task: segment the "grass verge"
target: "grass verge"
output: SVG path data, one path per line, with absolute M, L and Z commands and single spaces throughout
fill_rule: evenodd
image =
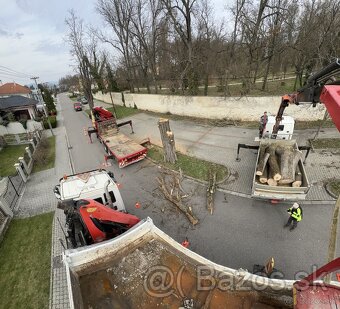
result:
M 315 149 L 331 149 L 340 148 L 340 138 L 323 138 L 321 139 L 317 139 L 313 141 L 311 141 L 312 144 Z
M 3 241 L 0 245 L 0 290 L 1 308 L 11 309 L 28 308 L 48 308 L 49 302 L 50 271 L 51 253 L 51 240 L 53 213 L 48 213 L 25 219 L 16 219 L 12 221 Z
M 34 163 L 32 173 L 39 172 L 43 170 L 46 170 L 54 167 L 55 161 L 55 136 L 51 136 L 51 137 L 46 138 L 46 141 L 42 140 L 41 141 L 34 155 Z
M 11 175 L 15 173 L 15 169 L 13 165 L 17 162 L 18 162 L 18 157 L 23 156 L 25 152 L 25 147 L 27 147 L 27 145 L 17 145 L 13 146 L 7 146 L 1 151 L 0 152 L 0 163 L 1 161 L 0 168 L 0 176 L 4 177 L 7 176 Z
M 217 181 L 220 181 L 226 178 L 228 174 L 228 170 L 227 167 L 217 164 L 213 163 L 193 157 L 182 154 L 177 152 L 177 156 L 178 160 L 174 165 L 168 162 L 164 162 L 163 149 L 157 146 L 153 145 L 148 151 L 148 156 L 155 161 L 164 166 L 170 169 L 178 171 L 181 169 L 184 174 L 191 177 L 201 180 L 207 180 L 208 176 L 208 171 L 211 169 L 217 172 Z

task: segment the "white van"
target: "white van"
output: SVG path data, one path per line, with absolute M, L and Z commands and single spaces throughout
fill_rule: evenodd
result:
M 60 179 L 59 184 L 54 187 L 54 193 L 57 198 L 62 201 L 69 200 L 92 199 L 115 210 L 126 212 L 125 206 L 112 172 L 108 172 L 102 169 L 94 170 L 72 175 L 65 176 Z

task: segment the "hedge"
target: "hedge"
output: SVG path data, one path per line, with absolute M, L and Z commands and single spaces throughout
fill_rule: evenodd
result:
M 57 121 L 56 116 L 50 116 L 47 118 L 49 118 L 52 128 L 56 128 L 57 126 Z M 45 129 L 49 129 L 49 126 L 46 118 L 44 118 L 43 123 Z

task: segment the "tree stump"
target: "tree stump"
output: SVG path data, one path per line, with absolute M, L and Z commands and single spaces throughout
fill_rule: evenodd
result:
M 170 129 L 169 120 L 164 118 L 160 118 L 158 122 L 158 126 L 160 131 L 161 138 L 163 146 L 164 156 L 164 161 L 166 162 L 175 163 L 177 160 L 175 145 L 174 135 Z

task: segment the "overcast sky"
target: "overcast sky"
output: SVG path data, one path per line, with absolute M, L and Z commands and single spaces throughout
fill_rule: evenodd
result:
M 40 76 L 39 82 L 56 81 L 67 74 L 74 74 L 70 65 L 72 62 L 69 53 L 69 48 L 64 41 L 65 34 L 67 30 L 64 22 L 69 10 L 74 9 L 77 15 L 85 21 L 94 25 L 101 25 L 102 21 L 95 11 L 96 0 L 0 0 L 0 79 L 2 83 L 14 81 L 21 84 L 27 84 L 31 82 L 28 76 Z M 222 16 L 222 12 L 225 5 L 230 0 L 212 0 L 216 15 Z M 22 73 L 28 74 L 26 75 L 16 74 L 6 68 Z

